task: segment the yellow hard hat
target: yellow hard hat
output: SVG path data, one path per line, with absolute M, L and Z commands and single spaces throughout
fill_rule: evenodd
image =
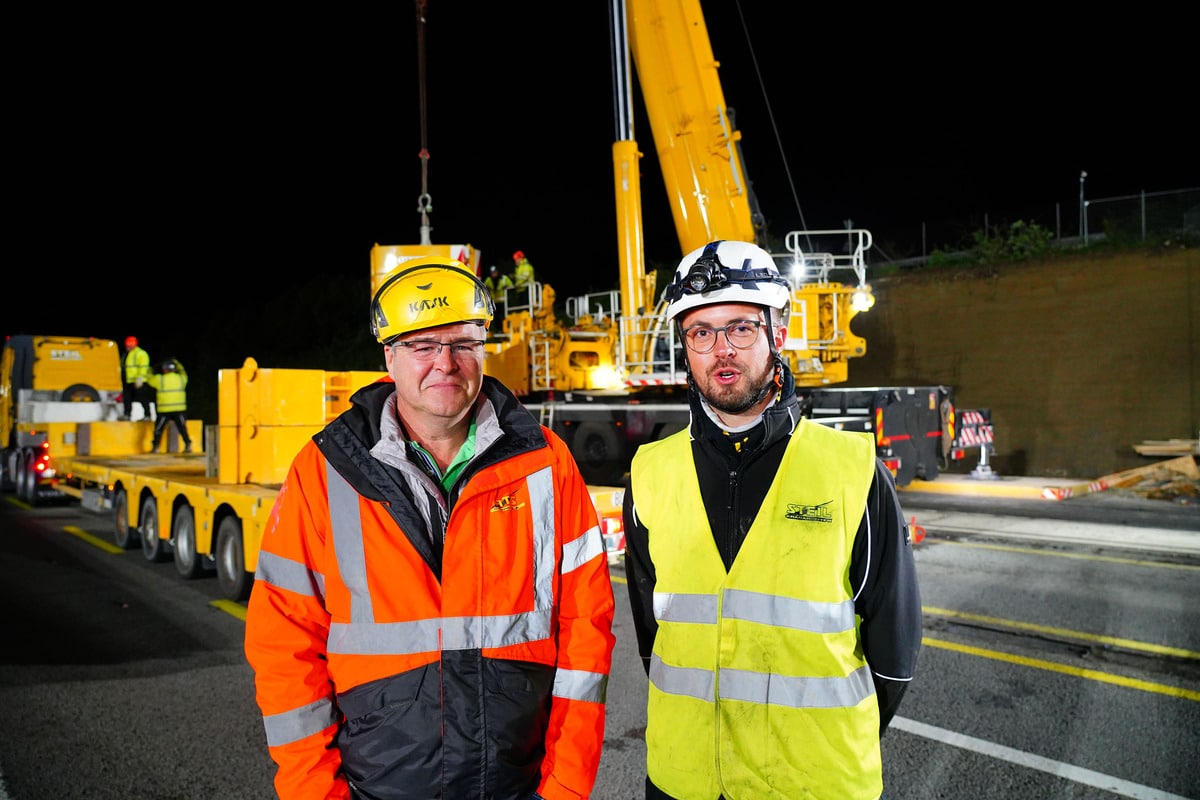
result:
M 479 279 L 464 268 L 461 262 L 445 256 L 427 256 L 408 260 L 387 275 L 375 293 L 371 303 L 371 332 L 381 344 L 387 344 L 400 335 L 438 326 L 468 322 L 476 322 L 488 328 L 494 315 L 494 303 L 489 292 Z

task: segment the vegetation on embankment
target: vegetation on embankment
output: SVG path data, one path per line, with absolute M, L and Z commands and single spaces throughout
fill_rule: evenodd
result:
M 994 468 L 1002 474 L 1088 479 L 1150 463 L 1132 447 L 1146 440 L 1195 437 L 1200 423 L 1200 247 L 1166 239 L 1152 246 L 1131 247 L 1102 243 L 1070 253 L 1053 249 L 1008 262 L 990 256 L 957 263 L 944 262 L 870 277 L 877 301 L 872 310 L 855 318 L 852 328 L 868 342 L 867 354 L 849 365 L 852 386 L 943 384 L 954 387 L 958 408 L 990 408 L 996 429 Z

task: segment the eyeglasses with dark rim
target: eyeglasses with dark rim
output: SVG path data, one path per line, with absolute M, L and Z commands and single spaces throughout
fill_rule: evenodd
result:
M 732 347 L 744 350 L 753 346 L 758 339 L 758 331 L 765 323 L 759 320 L 739 320 L 722 327 L 713 327 L 706 325 L 695 325 L 683 330 L 683 336 L 690 349 L 699 354 L 710 353 L 716 345 L 719 332 L 724 331 L 727 340 Z
M 464 339 L 447 342 L 432 340 L 417 339 L 404 341 L 393 341 L 390 346 L 404 348 L 414 360 L 422 362 L 431 362 L 441 355 L 443 348 L 449 347 L 452 358 L 459 359 L 465 359 L 471 356 L 478 356 L 482 351 L 486 340 Z

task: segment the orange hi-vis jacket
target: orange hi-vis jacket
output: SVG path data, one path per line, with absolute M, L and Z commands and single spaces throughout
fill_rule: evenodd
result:
M 390 380 L 373 383 L 354 394 L 353 407 L 305 444 L 293 462 L 263 534 L 254 589 L 247 610 L 245 652 L 252 666 L 270 754 L 279 766 L 274 783 L 281 800 L 329 798 L 530 800 L 535 791 L 547 800 L 588 798 L 599 766 L 612 647 L 613 598 L 603 540 L 586 486 L 564 442 L 535 420 L 500 383 L 486 376 L 476 411 L 476 455 L 446 496 L 432 476 L 404 457 L 380 460 L 370 453 L 379 442 L 382 413 L 395 414 Z

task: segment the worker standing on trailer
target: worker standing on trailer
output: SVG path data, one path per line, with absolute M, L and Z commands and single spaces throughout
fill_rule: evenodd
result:
M 646 733 L 648 798 L 880 798 L 883 788 L 880 740 L 914 674 L 922 636 L 921 606 L 912 549 L 891 474 L 878 458 L 871 435 L 839 431 L 800 417 L 792 374 L 780 352 L 786 339 L 791 292 L 768 253 L 750 242 L 716 241 L 685 256 L 664 296 L 686 355 L 691 416 L 690 428 L 639 448 L 632 463 L 625 499 L 626 564 L 633 621 L 649 682 Z
M 186 412 L 187 408 L 186 393 L 188 378 L 186 371 L 177 359 L 172 358 L 165 361 L 161 366 L 161 374 L 151 373 L 146 380 L 147 385 L 156 390 L 156 416 L 151 447 L 151 452 L 157 451 L 168 423 L 173 424 L 184 445 L 184 453 L 192 452 L 192 444 L 187 428 Z
M 139 345 L 138 339 L 134 336 L 127 336 L 124 342 L 126 351 L 123 361 L 123 376 L 124 384 L 122 396 L 123 406 L 123 419 L 131 419 L 133 403 L 138 403 L 143 411 L 143 419 L 151 419 L 150 401 L 153 393 L 145 383 L 151 372 L 149 353 Z
M 371 303 L 371 330 L 382 345 L 389 377 L 357 390 L 351 407 L 304 445 L 292 464 L 263 533 L 255 584 L 247 608 L 245 651 L 253 670 L 270 753 L 278 766 L 274 784 L 281 800 L 329 798 L 575 800 L 592 796 L 604 736 L 606 691 L 613 647 L 613 597 L 604 545 L 589 492 L 567 447 L 499 382 L 483 374 L 484 344 L 495 306 L 482 282 L 450 258 L 426 257 L 406 262 L 383 281 Z

